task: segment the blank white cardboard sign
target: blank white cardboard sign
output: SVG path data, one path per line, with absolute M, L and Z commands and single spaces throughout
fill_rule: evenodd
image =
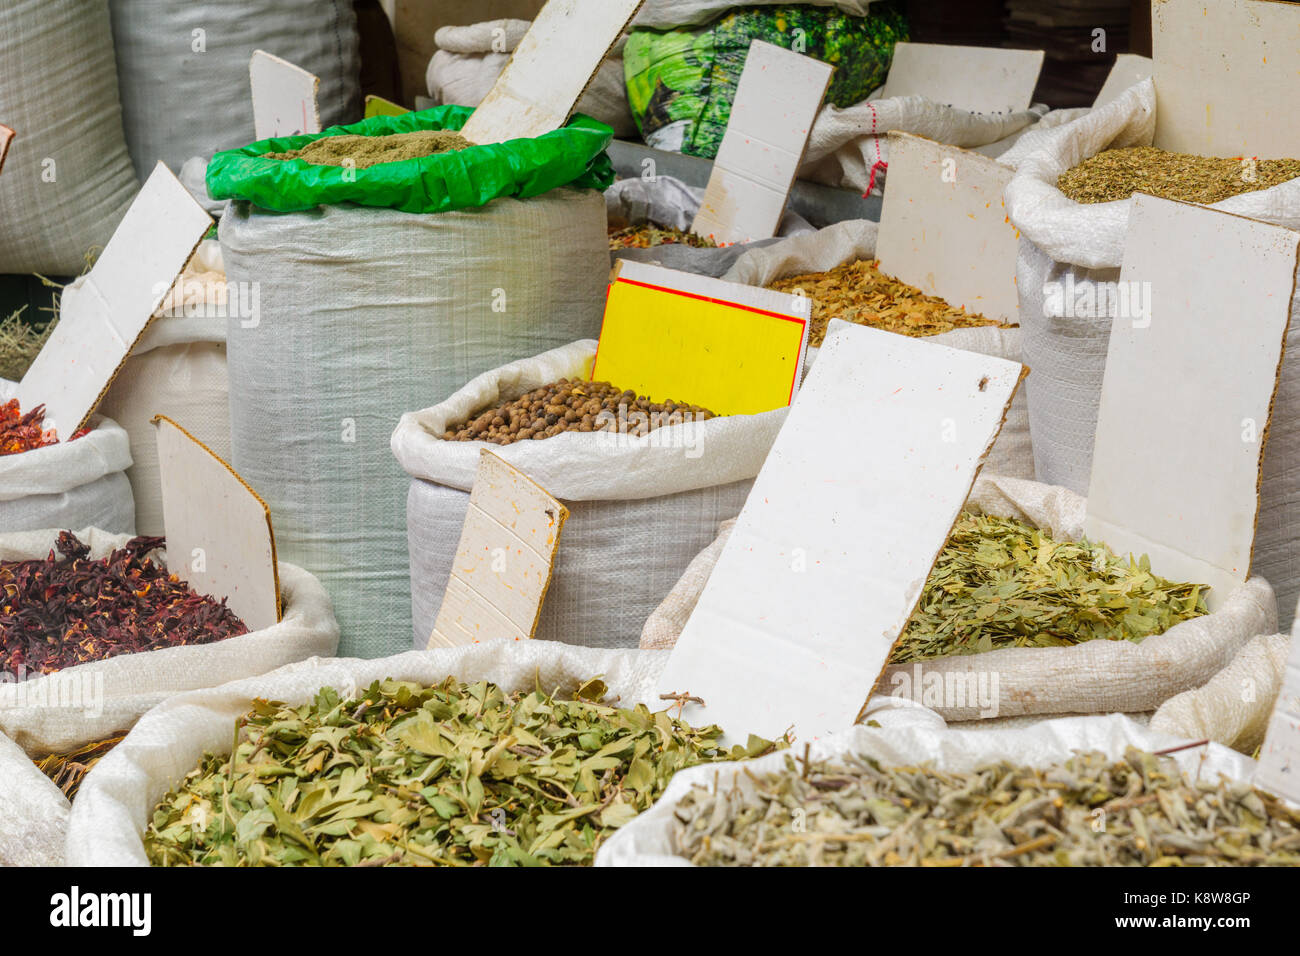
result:
M 452 647 L 498 639 L 527 640 L 533 637 L 549 585 L 562 529 L 569 513 L 566 508 L 522 472 L 484 448 L 452 571 L 428 647 Z
M 692 232 L 726 243 L 750 241 L 774 237 L 779 224 L 811 129 L 832 77 L 833 66 L 760 40 L 751 42 L 729 119 Z
M 15 134 L 13 130 L 6 126 L 0 124 L 0 171 L 2 171 L 7 154 L 12 140 Z
M 1152 59 L 1141 54 L 1117 54 L 1116 60 L 1101 90 L 1093 103 L 1094 108 L 1105 105 L 1122 95 L 1126 90 L 1151 77 L 1153 73 L 1154 63 Z
M 1300 4 L 1265 0 L 1163 0 L 1153 5 L 1152 18 L 1156 115 L 1155 146 L 1168 150 L 1220 157 L 1300 158 L 1300 123 L 1296 122 L 1297 103 L 1300 99 Z
M 160 161 L 88 274 L 62 292 L 58 324 L 20 383 L 16 395 L 24 411 L 45 404 L 45 421 L 65 440 L 86 423 L 213 220 Z
M 886 180 L 876 251 L 882 271 L 950 303 L 986 317 L 1012 323 L 1018 322 L 1019 305 L 1015 274 L 1020 236 L 1006 215 L 1002 194 L 1014 171 L 983 155 L 905 133 L 891 132 L 889 174 Z
M 547 0 L 494 85 L 461 131 L 470 142 L 482 145 L 520 138 L 533 138 L 563 127 L 602 63 L 645 0 Z
M 256 140 L 321 132 L 318 104 L 319 78 L 306 70 L 262 50 L 257 50 L 251 55 L 249 68 Z
M 925 582 L 961 510 L 1024 371 L 1020 364 L 832 319 L 824 345 L 758 477 L 720 559 L 659 680 L 659 693 L 690 693 L 706 703 L 686 703 L 682 716 L 693 724 L 718 723 L 732 742 L 752 733 L 772 739 L 791 727 L 802 741 L 853 725 L 922 594 Z
M 1259 760 L 1260 764 L 1254 782 L 1257 787 L 1300 805 L 1300 614 L 1296 615 L 1292 633 L 1290 652 L 1281 690 L 1275 705 Z
M 1300 233 L 1195 205 L 1135 195 L 1120 280 L 1119 311 L 1112 328 L 1100 405 L 1085 531 L 1090 540 L 1106 543 L 1116 554 L 1149 555 L 1153 573 L 1176 580 L 1209 584 L 1212 611 L 1249 575 L 1257 514 L 1261 459 L 1300 262 Z M 1149 318 L 1140 306 L 1149 294 Z
M 172 420 L 160 415 L 153 419 L 157 435 L 168 568 L 198 593 L 224 600 L 250 631 L 262 630 L 279 622 L 281 610 L 274 539 L 269 510 L 260 497 L 222 460 Z
M 1023 111 L 1029 108 L 1044 60 L 1044 51 L 1039 51 L 900 42 L 896 45 L 889 72 L 879 98 L 921 95 L 934 102 L 978 113 L 1003 113 Z

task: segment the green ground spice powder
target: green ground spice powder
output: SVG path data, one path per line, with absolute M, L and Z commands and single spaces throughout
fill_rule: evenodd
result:
M 264 158 L 279 160 L 301 159 L 315 165 L 343 166 L 350 159 L 358 170 L 380 164 L 420 158 L 464 149 L 473 145 L 457 132 L 449 130 L 426 130 L 382 136 L 340 135 L 318 139 L 301 148 L 284 152 L 265 154 Z
M 1237 195 L 1270 188 L 1300 176 L 1300 159 L 1259 160 L 1207 157 L 1172 152 L 1149 146 L 1104 150 L 1059 176 L 1057 187 L 1070 199 L 1082 203 L 1097 203 L 1124 200 L 1139 192 L 1163 198 L 1202 204 L 1212 204 Z

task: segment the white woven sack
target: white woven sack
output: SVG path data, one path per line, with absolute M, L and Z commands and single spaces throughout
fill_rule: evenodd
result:
M 121 424 L 129 436 L 133 463 L 126 471 L 135 502 L 135 531 L 142 535 L 164 535 L 164 528 L 154 415 L 164 415 L 175 421 L 227 462 L 231 459 L 228 378 L 226 359 L 226 278 L 220 270 L 220 248 L 214 240 L 205 240 L 160 308 L 101 402 L 100 410 Z
M 633 21 L 635 27 L 664 30 L 679 27 L 700 25 L 715 19 L 737 5 L 735 0 L 647 0 Z M 873 0 L 808 0 L 802 5 L 833 7 L 849 15 L 863 17 L 869 15 Z M 753 0 L 744 6 L 780 6 L 784 0 Z
M 87 252 L 106 244 L 140 187 L 126 152 L 107 0 L 8 0 L 0 9 L 0 121 L 16 131 L 0 179 L 0 273 L 41 273 L 52 276 L 67 276 L 82 273 Z
M 514 360 L 600 332 L 609 266 L 605 210 L 601 193 L 564 188 L 527 200 L 501 198 L 481 208 L 426 216 L 348 204 L 286 214 L 268 213 L 232 202 L 218 230 L 229 281 L 241 290 L 252 282 L 260 292 L 260 313 L 255 322 L 233 315 L 226 321 L 233 466 L 268 503 L 274 517 L 279 555 L 319 576 L 335 604 L 345 656 L 378 657 L 409 647 L 411 597 L 405 504 L 409 481 L 392 459 L 388 442 L 402 413 L 442 400 L 475 376 Z
M 1048 316 L 1045 291 L 1118 281 L 1132 200 L 1082 205 L 1066 198 L 1055 185 L 1061 174 L 1104 149 L 1151 145 L 1155 134 L 1156 102 L 1153 81 L 1146 80 L 1081 118 L 1043 134 L 1033 151 L 1022 159 L 1004 195 L 1009 216 L 1022 234 L 1017 276 L 1025 363 L 1033 370 L 1026 382 L 1038 479 L 1086 494 L 1090 480 L 1093 450 L 1115 298 L 1107 295 L 1093 316 Z M 1300 310 L 1300 297 L 1293 300 L 1287 347 L 1264 459 L 1253 569 L 1276 587 L 1284 627 L 1289 627 L 1300 592 L 1300 469 L 1295 466 L 1300 450 Z M 1211 208 L 1292 228 L 1300 228 L 1300 181 L 1296 180 L 1227 199 Z
M 279 569 L 284 618 L 272 627 L 207 645 L 161 649 L 74 666 L 47 676 L 31 676 L 19 683 L 0 681 L 0 865 L 61 865 L 64 834 L 70 803 L 32 761 L 49 753 L 64 753 L 128 730 L 147 710 L 174 694 L 258 675 L 290 663 L 335 653 L 339 631 L 321 584 L 301 569 L 281 563 Z M 58 530 L 0 535 L 0 560 L 44 559 L 53 548 Z M 107 534 L 96 529 L 84 529 L 75 533 L 97 559 L 128 542 L 130 536 Z
M 158 801 L 198 764 L 204 752 L 229 753 L 236 719 L 248 711 L 254 697 L 296 704 L 310 701 L 323 686 L 335 687 L 344 696 L 353 696 L 377 680 L 396 679 L 433 684 L 453 675 L 463 681 L 491 680 L 510 693 L 536 688 L 568 694 L 591 678 L 600 675 L 620 708 L 644 704 L 653 711 L 665 709 L 654 688 L 668 655 L 630 650 L 603 650 L 540 642 L 496 641 L 454 649 L 415 651 L 380 660 L 310 660 L 261 676 L 171 698 L 144 716 L 127 737 L 86 776 L 74 805 L 67 833 L 67 863 L 74 866 L 147 866 L 141 836 Z M 908 703 L 878 697 L 867 712 L 885 728 L 922 721 L 938 722 L 936 716 Z
M 0 867 L 61 866 L 64 861 L 64 844 L 70 808 L 69 802 L 60 790 L 19 746 L 0 733 Z
M 887 666 L 876 688 L 882 693 L 914 694 L 950 722 L 1035 715 L 1151 712 L 1174 695 L 1203 685 L 1228 664 L 1254 636 L 1276 631 L 1277 605 L 1270 585 L 1256 576 L 1230 594 L 1218 612 L 1179 624 L 1140 643 L 1098 640 L 1067 648 L 1010 648 L 975 654 Z M 967 501 L 968 510 L 1019 520 L 1041 529 L 1057 540 L 1076 541 L 1082 537 L 1086 500 L 1066 489 L 1014 478 L 981 475 Z M 648 619 L 641 638 L 642 648 L 671 649 L 699 599 L 731 529 L 725 528 L 720 539 L 699 556 L 687 575 Z M 962 695 L 942 704 L 925 699 L 926 683 L 939 679 L 954 687 L 959 680 L 966 687 L 992 688 L 995 706 Z
M 571 514 L 562 531 L 554 573 L 537 628 L 536 638 L 597 647 L 635 647 L 646 617 L 664 598 L 695 555 L 714 537 L 719 522 L 737 516 L 784 419 L 787 409 L 669 426 L 641 438 L 595 433 L 566 432 L 547 439 L 500 446 L 441 440 L 449 426 L 537 387 L 568 377 L 589 378 L 597 342 L 584 340 L 484 373 L 438 405 L 404 415 L 392 437 L 392 452 L 412 479 L 408 500 L 409 543 L 415 645 L 424 648 L 430 636 L 456 552 L 482 448 L 487 447 L 533 479 L 567 506 Z
M 1251 639 L 1223 670 L 1202 687 L 1184 692 L 1168 700 L 1156 711 L 1151 720 L 1152 728 L 1168 734 L 1194 739 L 1208 739 L 1247 754 L 1253 754 L 1263 743 L 1275 705 L 1282 688 L 1292 637 L 1288 634 L 1255 637 Z
M 318 104 L 322 129 L 362 119 L 359 42 L 355 12 L 351 0 L 228 0 L 211 4 L 179 3 L 174 0 L 112 0 L 111 11 L 127 146 L 138 175 L 144 180 L 160 160 L 176 173 L 191 156 L 211 157 L 216 151 L 244 146 L 255 139 L 249 75 L 250 56 L 259 48 L 319 76 Z
M 127 655 L 69 667 L 48 676 L 29 675 L 22 683 L 0 683 L 0 731 L 33 755 L 66 751 L 126 730 L 146 711 L 171 694 L 211 686 L 263 673 L 311 657 L 332 655 L 337 649 L 338 631 L 329 600 L 319 582 L 302 569 L 281 562 L 278 567 L 283 605 L 282 621 L 271 627 L 206 645 L 169 648 Z M 44 559 L 54 548 L 59 529 L 0 535 L 0 560 Z M 111 535 L 94 528 L 75 532 L 80 540 L 91 548 L 91 558 L 102 558 L 131 539 L 129 535 Z
M 912 133 L 944 144 L 966 148 L 984 146 L 1007 138 L 1037 123 L 1048 108 L 1038 105 L 1019 112 L 980 114 L 936 103 L 919 95 L 869 100 L 843 108 L 828 104 L 817 114 L 799 173 L 799 178 L 832 186 L 881 194 L 889 159 L 888 132 L 893 131 Z
M 618 223 L 637 225 L 648 222 L 657 226 L 689 231 L 702 202 L 704 190 L 669 176 L 657 176 L 652 179 L 633 178 L 617 181 L 605 193 L 607 215 L 611 224 Z M 739 257 L 749 250 L 773 245 L 783 237 L 813 233 L 816 228 L 788 207 L 782 217 L 777 237 L 715 248 L 699 248 L 677 243 L 644 249 L 636 248 L 610 250 L 611 263 L 623 260 L 647 263 L 717 278 L 727 272 Z
M 865 220 L 847 220 L 808 234 L 795 236 L 774 244 L 747 251 L 723 276 L 724 280 L 754 286 L 764 286 L 784 277 L 828 270 L 847 262 L 875 257 L 878 224 Z M 1027 478 L 1034 478 L 1033 452 L 1030 441 L 1028 401 L 1023 386 L 1013 400 L 1003 426 L 985 465 L 992 473 Z M 931 337 L 934 343 L 1018 362 L 1021 361 L 1020 330 L 989 327 L 957 330 Z M 809 349 L 806 369 L 815 361 L 820 349 Z
M 434 41 L 437 48 L 427 67 L 426 80 L 429 96 L 437 103 L 476 107 L 488 94 L 531 25 L 530 20 L 502 19 L 461 26 L 443 26 L 435 32 Z M 620 138 L 637 133 L 627 100 L 622 54 L 626 36 L 616 42 L 574 109 L 610 126 Z
M 130 485 L 124 472 L 132 463 L 128 433 L 110 418 L 94 416 L 89 433 L 73 441 L 62 440 L 57 444 L 17 454 L 0 456 L 0 534 L 49 528 L 100 527 L 118 533 L 134 532 L 135 514 Z M 12 397 L 18 385 L 0 379 L 0 403 Z
M 938 769 L 959 772 L 1002 761 L 1042 768 L 1068 759 L 1077 751 L 1099 751 L 1118 761 L 1128 745 L 1152 752 L 1179 745 L 1183 740 L 1147 729 L 1119 714 L 1102 717 L 1063 718 L 1016 730 L 946 729 L 918 721 L 877 729 L 859 726 L 811 742 L 811 761 L 837 761 L 851 754 L 870 756 L 886 766 L 930 765 Z M 732 762 L 689 768 L 676 774 L 663 795 L 652 807 L 619 830 L 597 853 L 595 866 L 689 866 L 688 861 L 676 855 L 673 843 L 673 814 L 682 797 L 695 786 L 750 789 L 753 785 L 751 776 L 784 771 L 788 753 L 777 753 L 742 763 Z M 1217 780 L 1220 775 L 1247 782 L 1254 776 L 1255 762 L 1222 746 L 1212 745 L 1172 755 L 1188 779 Z

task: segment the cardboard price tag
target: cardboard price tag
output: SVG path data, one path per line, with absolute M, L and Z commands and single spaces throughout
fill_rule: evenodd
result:
M 728 243 L 770 238 L 775 235 L 807 143 L 807 139 L 830 82 L 834 67 L 811 58 L 756 39 L 751 43 L 729 119 L 692 232 Z
M 365 98 L 364 118 L 368 119 L 377 116 L 393 116 L 404 115 L 412 110 L 385 98 L 369 93 Z
M 730 538 L 658 682 L 659 693 L 694 695 L 705 703 L 687 703 L 682 716 L 693 724 L 718 723 L 732 742 L 752 734 L 773 738 L 792 728 L 801 741 L 853 725 L 920 598 L 926 579 L 962 508 L 1025 370 L 1019 364 L 833 319 L 823 347 L 753 487 Z
M 808 300 L 766 289 L 751 287 L 635 262 L 621 261 L 609 292 L 599 344 L 592 371 L 592 381 L 608 381 L 657 401 L 688 401 L 722 415 L 755 414 L 789 405 L 798 389 L 808 338 Z
M 1270 0 L 1163 0 L 1152 7 L 1152 36 L 1157 109 L 1154 146 L 1171 151 L 1223 157 L 1300 158 L 1300 124 L 1295 123 L 1295 107 L 1300 87 L 1300 4 Z
M 59 323 L 20 383 L 16 395 L 24 411 L 45 404 L 45 421 L 65 440 L 85 425 L 213 220 L 165 166 L 159 163 L 114 233 L 91 271 L 62 292 Z
M 281 619 L 280 593 L 273 531 L 268 506 L 226 463 L 171 419 L 157 415 L 152 421 L 156 425 L 168 568 L 197 592 L 226 602 L 252 632 L 271 627 Z
M 2 171 L 7 154 L 12 140 L 15 134 L 13 129 L 0 124 L 0 171 Z
M 922 96 L 934 102 L 977 113 L 1009 113 L 1023 111 L 1029 108 L 1044 60 L 1044 51 L 1021 50 L 902 42 L 896 44 L 888 76 L 879 98 Z
M 250 59 L 249 69 L 254 118 L 256 140 L 322 132 L 317 101 L 320 83 L 318 77 L 299 67 L 262 50 L 255 50 Z
M 1007 217 L 1002 195 L 1014 171 L 980 154 L 904 133 L 891 132 L 889 173 L 886 182 L 876 249 L 881 271 L 969 311 L 1009 323 L 1018 322 L 1019 306 L 1016 278 L 1019 234 Z
M 519 138 L 533 138 L 564 127 L 606 56 L 646 0 L 547 0 L 496 82 L 461 132 L 472 143 L 483 145 Z
M 1094 108 L 1108 104 L 1132 87 L 1152 76 L 1155 63 L 1151 58 L 1136 54 L 1118 54 L 1115 62 L 1093 104 Z
M 1208 606 L 1214 611 L 1249 574 L 1259 500 L 1260 471 L 1300 260 L 1300 233 L 1205 207 L 1140 195 L 1134 197 L 1105 370 L 1084 531 L 1090 540 L 1105 543 L 1117 554 L 1149 555 L 1153 573 L 1176 580 L 1210 584 Z
M 502 459 L 483 448 L 454 565 L 428 647 L 454 647 L 496 639 L 528 640 L 535 634 L 543 601 L 551 580 L 556 553 L 568 510 L 527 476 Z
M 1276 702 L 1259 759 L 1260 764 L 1253 784 L 1258 787 L 1290 801 L 1294 804 L 1300 804 L 1300 613 L 1296 614 L 1291 637 L 1290 652 L 1279 695 Z

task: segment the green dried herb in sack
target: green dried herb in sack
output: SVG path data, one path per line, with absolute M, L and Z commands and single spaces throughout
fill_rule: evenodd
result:
M 718 244 L 711 238 L 697 235 L 672 227 L 658 227 L 649 223 L 619 228 L 615 227 L 608 230 L 610 250 L 634 248 L 651 248 L 663 245 L 682 244 L 697 248 L 717 248 Z
M 917 608 L 891 656 L 892 664 L 1006 648 L 1068 646 L 1099 639 L 1139 641 L 1206 613 L 1204 585 L 1170 582 L 1151 573 L 1148 558 L 1121 560 L 1100 544 L 1058 542 L 1039 530 L 1012 519 L 962 513 L 933 569 Z
M 278 153 L 267 153 L 265 158 L 279 160 L 300 159 L 314 165 L 347 166 L 357 169 L 367 169 L 377 164 L 415 159 L 465 149 L 473 145 L 458 133 L 450 130 L 421 130 L 414 132 L 393 134 L 384 136 L 339 135 L 317 139 L 300 148 Z
M 1136 191 L 1163 198 L 1202 204 L 1213 204 L 1237 195 L 1270 188 L 1300 176 L 1300 159 L 1259 160 L 1248 158 L 1217 158 L 1170 152 L 1149 145 L 1103 151 L 1068 170 L 1058 178 L 1058 187 L 1068 198 L 1081 203 L 1097 203 L 1129 199 Z
M 630 711 L 598 702 L 608 690 L 600 680 L 588 681 L 570 700 L 540 692 L 508 694 L 486 680 L 468 684 L 451 677 L 433 687 L 393 680 L 374 683 L 360 698 L 344 700 L 332 689 L 323 689 L 312 703 L 295 706 L 261 700 L 236 724 L 233 757 L 209 754 L 156 809 L 143 841 L 150 860 L 157 865 L 588 865 L 604 838 L 651 805 L 677 770 L 702 762 L 756 756 L 775 745 L 752 736 L 747 747 L 722 750 L 717 726 L 697 729 L 640 705 Z
M 699 866 L 1300 866 L 1300 814 L 1273 797 L 1244 783 L 1224 780 L 1185 782 L 1174 760 L 1130 747 L 1121 762 L 1097 752 L 1081 753 L 1044 770 L 1000 761 L 964 773 L 913 767 L 887 767 L 867 756 L 850 756 L 840 765 L 799 765 L 787 757 L 785 772 L 753 777 L 752 788 L 732 787 L 716 794 L 698 785 L 685 795 L 673 812 L 673 836 L 676 852 Z

